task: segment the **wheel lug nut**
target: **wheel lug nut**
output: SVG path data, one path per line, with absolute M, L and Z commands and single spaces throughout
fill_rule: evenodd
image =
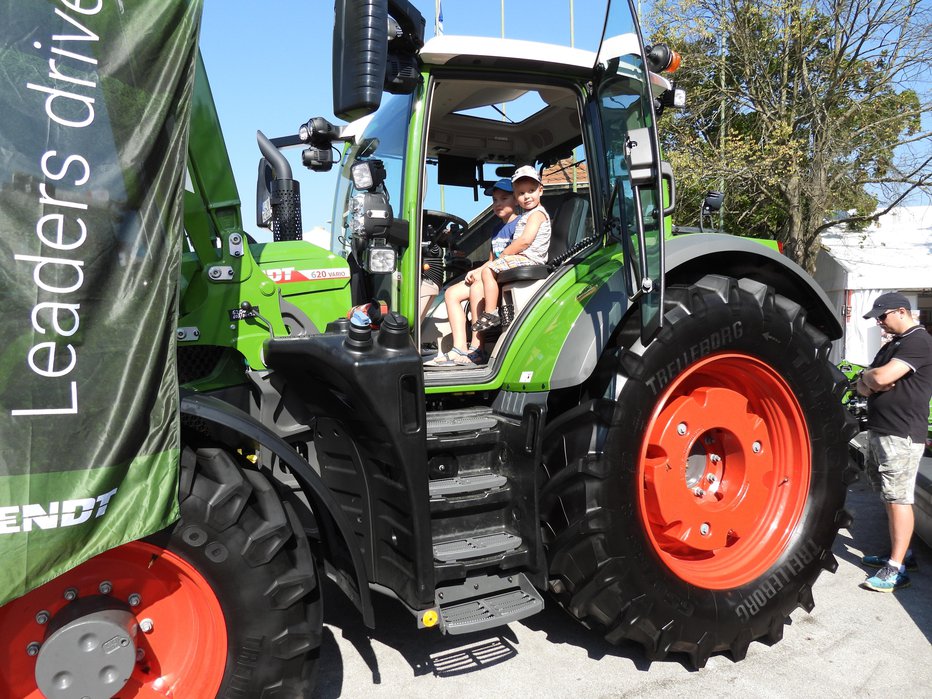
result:
M 137 662 L 141 662 L 144 659 L 145 655 L 145 650 L 142 648 L 137 648 L 136 651 L 136 658 Z
M 35 619 L 36 623 L 43 625 L 47 623 L 49 619 L 49 613 L 45 610 L 41 610 L 36 614 Z
M 131 607 L 135 607 L 141 605 L 141 596 L 137 593 L 131 593 L 128 598 L 128 603 Z
M 707 523 L 702 523 L 700 526 L 700 534 L 703 536 L 707 536 L 710 532 L 710 525 Z
M 709 456 L 710 461 L 713 463 L 717 463 L 721 462 L 721 458 L 718 454 L 712 453 Z
M 73 601 L 77 599 L 78 593 L 75 588 L 69 588 L 64 591 L 63 596 L 65 600 L 69 601 Z
M 108 595 L 112 590 L 112 585 L 110 581 L 105 580 L 100 583 L 98 587 L 99 592 L 104 595 Z
M 707 475 L 707 479 L 709 483 L 715 483 L 717 479 L 715 475 L 711 473 Z
M 27 655 L 31 657 L 38 655 L 41 647 L 38 642 L 32 642 L 27 645 L 26 650 Z
M 686 422 L 682 422 L 678 424 L 677 429 L 677 433 L 681 436 L 685 435 L 687 433 L 688 429 Z
M 761 442 L 757 441 L 755 441 L 752 445 L 752 451 L 755 453 L 759 453 L 762 451 L 762 447 Z
M 139 626 L 142 631 L 147 634 L 152 632 L 154 628 L 154 625 L 151 619 L 147 618 L 139 621 Z
M 697 497 L 703 497 L 705 493 L 703 489 L 699 487 L 695 487 L 693 490 L 694 495 Z

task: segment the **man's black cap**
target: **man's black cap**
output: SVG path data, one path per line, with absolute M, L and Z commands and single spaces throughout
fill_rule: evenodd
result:
M 890 310 L 894 310 L 902 307 L 907 310 L 911 310 L 910 302 L 906 296 L 898 292 L 891 292 L 880 295 L 875 301 L 870 311 L 863 316 L 864 319 L 869 319 L 876 318 L 881 315 Z

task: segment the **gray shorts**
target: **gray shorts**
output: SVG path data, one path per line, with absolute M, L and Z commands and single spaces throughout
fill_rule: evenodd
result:
M 884 502 L 894 504 L 912 505 L 914 501 L 914 493 L 918 470 L 924 450 L 924 444 L 914 442 L 908 438 L 879 434 L 869 431 L 868 448 L 867 471 L 873 487 L 880 490 Z

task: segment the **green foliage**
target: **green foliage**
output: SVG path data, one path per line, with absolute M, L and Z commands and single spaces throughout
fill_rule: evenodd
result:
M 914 165 L 928 157 L 929 133 L 922 133 L 921 116 L 930 110 L 928 98 L 915 90 L 932 66 L 929 8 L 922 0 L 881 0 L 870 3 L 848 0 L 660 0 L 654 3 L 645 23 L 653 41 L 665 41 L 683 55 L 683 67 L 674 75 L 678 86 L 687 89 L 687 110 L 664 116 L 661 125 L 666 152 L 677 173 L 681 200 L 674 219 L 681 225 L 696 224 L 703 192 L 713 188 L 726 191 L 723 225 L 729 232 L 771 237 L 783 241 L 794 258 L 812 271 L 820 233 L 840 211 L 843 219 L 862 224 L 905 190 L 931 175 L 927 160 L 924 170 Z

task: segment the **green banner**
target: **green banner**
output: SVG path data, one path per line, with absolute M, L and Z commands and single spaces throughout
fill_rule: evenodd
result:
M 164 528 L 177 518 L 178 404 L 174 332 L 181 244 L 187 132 L 202 0 L 163 0 L 141 3 L 106 0 L 5 0 L 0 9 L 0 310 L 0 604 L 25 593 L 103 551 Z

